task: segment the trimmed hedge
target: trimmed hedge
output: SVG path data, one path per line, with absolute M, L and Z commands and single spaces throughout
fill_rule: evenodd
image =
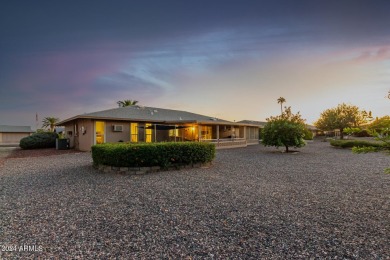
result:
M 187 165 L 195 163 L 207 163 L 212 161 L 215 157 L 215 145 L 210 143 L 192 142 L 168 142 L 164 143 L 142 143 L 138 144 L 126 143 L 110 143 L 100 144 L 92 146 L 92 156 L 94 164 L 99 164 L 118 167 L 144 167 L 159 166 L 165 168 L 169 166 L 180 165 Z
M 58 137 L 57 133 L 53 132 L 43 132 L 39 133 L 35 133 L 32 135 L 21 139 L 19 145 L 22 149 L 31 149 L 48 148 L 52 148 L 56 146 L 56 138 Z
M 375 147 L 382 148 L 383 146 L 383 144 L 378 142 L 374 142 L 362 140 L 330 140 L 330 143 L 332 146 L 344 148 L 361 147 Z

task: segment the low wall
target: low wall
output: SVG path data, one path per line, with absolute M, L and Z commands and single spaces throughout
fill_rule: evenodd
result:
M 107 173 L 129 174 L 130 175 L 140 175 L 157 172 L 163 171 L 178 170 L 184 169 L 201 168 L 209 168 L 211 165 L 211 163 L 195 163 L 197 164 L 185 165 L 178 165 L 170 166 L 166 168 L 163 168 L 159 166 L 145 167 L 119 167 L 103 165 L 94 165 L 94 169 L 95 168 L 102 172 Z

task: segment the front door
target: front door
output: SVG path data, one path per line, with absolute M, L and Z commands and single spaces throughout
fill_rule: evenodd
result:
M 95 124 L 95 144 L 101 144 L 105 142 L 105 122 L 101 121 L 96 121 Z

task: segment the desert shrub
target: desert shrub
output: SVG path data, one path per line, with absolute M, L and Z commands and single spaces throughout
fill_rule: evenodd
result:
M 312 131 L 308 130 L 310 129 L 305 128 L 304 133 L 303 139 L 306 140 L 313 140 L 313 135 Z
M 364 129 L 354 134 L 355 137 L 369 137 L 371 136 L 367 130 Z
M 344 134 L 345 133 L 349 135 L 351 135 L 355 137 L 369 137 L 371 136 L 369 132 L 365 129 L 357 128 L 345 128 L 344 130 Z
M 56 146 L 56 143 L 57 133 L 53 132 L 39 132 L 27 137 L 22 138 L 19 145 L 22 149 L 32 149 L 47 148 L 51 148 Z
M 362 147 L 355 146 L 353 147 L 352 148 L 352 152 L 358 154 L 363 153 L 376 152 L 380 150 L 382 148 L 370 146 L 366 146 Z
M 164 168 L 169 166 L 180 165 L 188 165 L 194 163 L 204 163 L 211 162 L 215 157 L 215 145 L 210 143 L 190 142 L 179 142 L 177 143 L 167 142 L 165 143 L 143 143 L 139 144 L 125 143 L 106 143 L 92 146 L 92 156 L 94 164 L 100 164 L 121 167 L 138 167 L 159 166 Z
M 361 147 L 373 147 L 382 148 L 383 146 L 383 144 L 378 142 L 373 142 L 362 140 L 330 140 L 330 143 L 332 146 L 344 148 Z

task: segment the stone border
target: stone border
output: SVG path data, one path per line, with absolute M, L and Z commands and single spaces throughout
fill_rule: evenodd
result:
M 184 169 L 201 168 L 208 168 L 212 165 L 211 162 L 209 163 L 197 163 L 186 165 L 176 165 L 165 168 L 159 166 L 143 167 L 118 167 L 99 164 L 98 165 L 94 164 L 93 167 L 104 173 L 116 173 L 123 174 L 136 175 L 140 175 L 157 172 L 163 171 L 178 170 Z

